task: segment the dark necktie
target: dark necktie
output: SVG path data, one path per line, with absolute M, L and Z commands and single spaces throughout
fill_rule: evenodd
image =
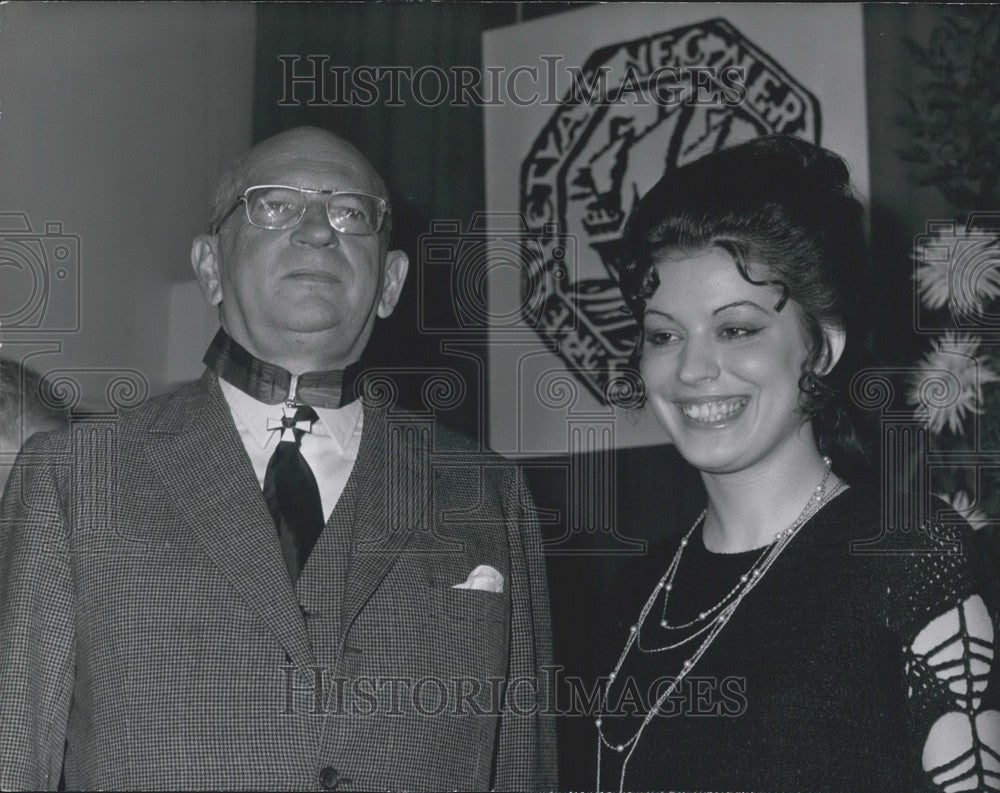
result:
M 267 466 L 263 491 L 268 508 L 274 520 L 285 561 L 292 583 L 296 581 L 324 527 L 322 504 L 315 476 L 301 453 L 301 438 L 319 418 L 311 406 L 299 405 L 292 416 L 289 409 L 285 408 L 285 415 L 280 424 L 281 434 L 279 442 Z

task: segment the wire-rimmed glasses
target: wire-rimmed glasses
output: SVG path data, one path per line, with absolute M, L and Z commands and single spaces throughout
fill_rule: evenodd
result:
M 357 190 L 320 190 L 281 185 L 256 185 L 247 189 L 215 226 L 212 233 L 217 233 L 221 226 L 241 203 L 245 206 L 248 221 L 256 227 L 273 230 L 282 230 L 294 227 L 300 222 L 308 206 L 307 194 L 326 195 L 327 216 L 332 227 L 339 232 L 352 235 L 364 236 L 377 234 L 382 227 L 387 211 L 387 200 L 377 195 Z

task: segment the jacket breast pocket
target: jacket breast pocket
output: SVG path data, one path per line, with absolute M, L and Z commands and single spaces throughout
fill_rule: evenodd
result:
M 485 625 L 506 625 L 509 613 L 509 601 L 507 593 L 472 589 L 459 589 L 435 584 L 430 587 L 430 605 L 432 614 L 436 619 L 477 623 Z
M 456 589 L 434 585 L 429 588 L 430 619 L 427 625 L 433 635 L 434 652 L 441 667 L 461 676 L 482 680 L 506 676 L 509 633 L 510 607 L 508 594 L 478 590 Z

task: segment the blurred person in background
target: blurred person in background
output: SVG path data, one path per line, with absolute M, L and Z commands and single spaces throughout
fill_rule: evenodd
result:
M 53 430 L 65 424 L 68 418 L 67 412 L 47 389 L 38 374 L 30 367 L 9 359 L 0 358 L 0 494 L 2 494 L 16 455 L 26 440 L 35 433 Z

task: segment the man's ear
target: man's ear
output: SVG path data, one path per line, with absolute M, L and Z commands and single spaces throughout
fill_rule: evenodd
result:
M 192 266 L 202 292 L 207 302 L 213 306 L 219 305 L 223 299 L 220 271 L 221 258 L 219 252 L 218 239 L 217 235 L 201 234 L 194 238 L 192 245 L 191 256 Z
M 827 349 L 829 356 L 826 360 L 822 371 L 816 373 L 821 376 L 828 374 L 835 367 L 841 356 L 844 350 L 846 341 L 846 333 L 843 328 L 836 326 L 823 326 L 822 330 L 826 341 Z
M 377 309 L 377 315 L 384 319 L 391 315 L 400 297 L 407 273 L 409 261 L 407 256 L 402 250 L 389 250 L 386 255 L 382 292 Z

